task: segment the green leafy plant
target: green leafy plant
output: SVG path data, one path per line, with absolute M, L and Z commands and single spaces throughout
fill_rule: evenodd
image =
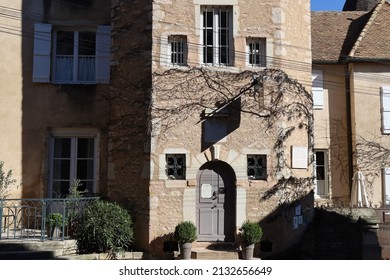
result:
M 194 223 L 190 221 L 183 221 L 178 224 L 175 228 L 174 236 L 177 241 L 181 243 L 190 243 L 196 240 L 197 238 L 197 229 Z
M 242 232 L 242 236 L 246 244 L 254 244 L 260 241 L 262 236 L 263 235 L 261 226 L 256 222 L 245 221 L 242 225 L 241 229 L 240 229 Z
M 16 186 L 17 182 L 16 179 L 12 179 L 12 170 L 10 170 L 6 172 L 3 169 L 4 165 L 4 161 L 0 161 L 0 199 L 5 199 L 8 197 L 9 197 L 11 190 L 12 187 Z
M 117 252 L 121 250 L 125 250 L 129 248 L 133 241 L 133 225 L 131 216 L 127 211 L 118 204 L 100 200 L 97 200 L 86 208 L 83 218 L 77 228 L 75 234 L 79 253 L 83 254 L 88 253 L 98 253 L 105 252 L 110 253 Z
M 63 215 L 60 213 L 50 213 L 46 218 L 46 225 L 51 229 L 55 227 L 57 227 L 59 228 L 63 226 L 63 224 L 65 225 L 67 224 L 66 220 L 63 219 Z
M 87 191 L 87 190 L 80 191 L 79 189 L 82 185 L 80 180 L 79 179 L 75 179 L 71 184 L 69 190 L 69 194 L 65 197 L 68 199 L 67 202 L 68 215 L 67 216 L 69 220 L 71 223 L 78 220 L 80 215 L 80 210 L 81 202 L 78 200 L 83 197 L 85 197 L 84 196 Z

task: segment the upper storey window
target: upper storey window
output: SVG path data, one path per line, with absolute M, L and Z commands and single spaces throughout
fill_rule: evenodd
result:
M 266 67 L 266 39 L 264 38 L 248 38 L 247 41 L 248 64 L 248 66 L 255 67 Z
M 205 64 L 217 66 L 227 66 L 232 64 L 232 58 L 231 54 L 232 50 L 232 7 L 228 6 L 203 6 L 201 11 L 202 33 L 201 38 L 202 36 L 203 59 L 203 63 Z
M 34 47 L 33 82 L 50 82 L 64 84 L 83 84 L 108 83 L 110 78 L 110 48 L 111 38 L 109 26 L 100 26 L 90 29 L 75 29 L 67 28 L 65 29 L 57 28 L 53 31 L 52 24 L 35 23 Z
M 60 82 L 71 82 L 75 81 L 84 82 L 91 82 L 95 81 L 96 51 L 96 33 L 87 31 L 58 31 L 54 34 L 56 38 L 54 65 L 54 80 Z
M 187 37 L 183 35 L 173 35 L 168 37 L 168 41 L 170 46 L 170 64 L 174 66 L 183 66 L 187 65 Z

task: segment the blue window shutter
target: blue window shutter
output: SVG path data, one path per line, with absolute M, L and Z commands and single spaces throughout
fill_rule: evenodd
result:
M 96 41 L 96 83 L 104 83 L 106 84 L 110 82 L 110 64 L 111 30 L 111 26 L 98 26 L 97 30 Z
M 389 134 L 390 132 L 390 88 L 389 86 L 385 86 L 381 88 L 381 106 L 382 106 L 381 110 L 382 116 L 382 132 L 386 134 Z
M 51 32 L 52 28 L 51 24 L 37 23 L 35 25 L 34 33 L 33 68 L 33 82 L 41 82 L 45 83 L 50 82 L 50 76 L 51 54 Z

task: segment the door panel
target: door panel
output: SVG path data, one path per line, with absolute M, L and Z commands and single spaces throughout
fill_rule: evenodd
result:
M 235 181 L 233 176 L 227 176 L 224 172 L 222 168 L 218 168 L 218 164 L 214 163 L 210 163 L 211 166 L 200 171 L 198 175 L 197 202 L 197 214 L 198 236 L 198 241 L 233 241 L 232 239 L 234 235 L 234 222 L 235 216 L 234 191 L 233 187 Z M 227 191 L 226 186 L 230 187 L 230 191 Z M 217 166 L 212 166 L 214 164 Z
M 209 222 L 209 219 L 212 218 L 213 214 L 212 216 L 213 209 L 199 209 L 199 217 L 198 230 L 200 235 L 212 235 L 212 223 Z

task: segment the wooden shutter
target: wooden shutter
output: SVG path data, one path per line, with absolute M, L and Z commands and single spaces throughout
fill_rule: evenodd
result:
M 384 185 L 383 192 L 384 204 L 388 206 L 390 206 L 390 168 L 384 168 Z
M 312 75 L 312 83 L 313 103 L 313 108 L 316 109 L 323 109 L 324 105 L 324 101 L 323 84 L 323 74 L 321 70 L 313 70 Z
M 51 54 L 51 31 L 52 27 L 51 24 L 36 23 L 34 31 L 34 48 L 33 55 L 34 53 L 33 62 L 33 82 L 50 82 L 50 76 Z
M 385 135 L 386 134 L 390 133 L 390 86 L 385 86 L 381 88 L 381 103 L 382 123 L 382 131 Z
M 110 62 L 111 30 L 111 26 L 98 26 L 97 30 L 96 41 L 96 79 L 97 83 L 110 83 Z

